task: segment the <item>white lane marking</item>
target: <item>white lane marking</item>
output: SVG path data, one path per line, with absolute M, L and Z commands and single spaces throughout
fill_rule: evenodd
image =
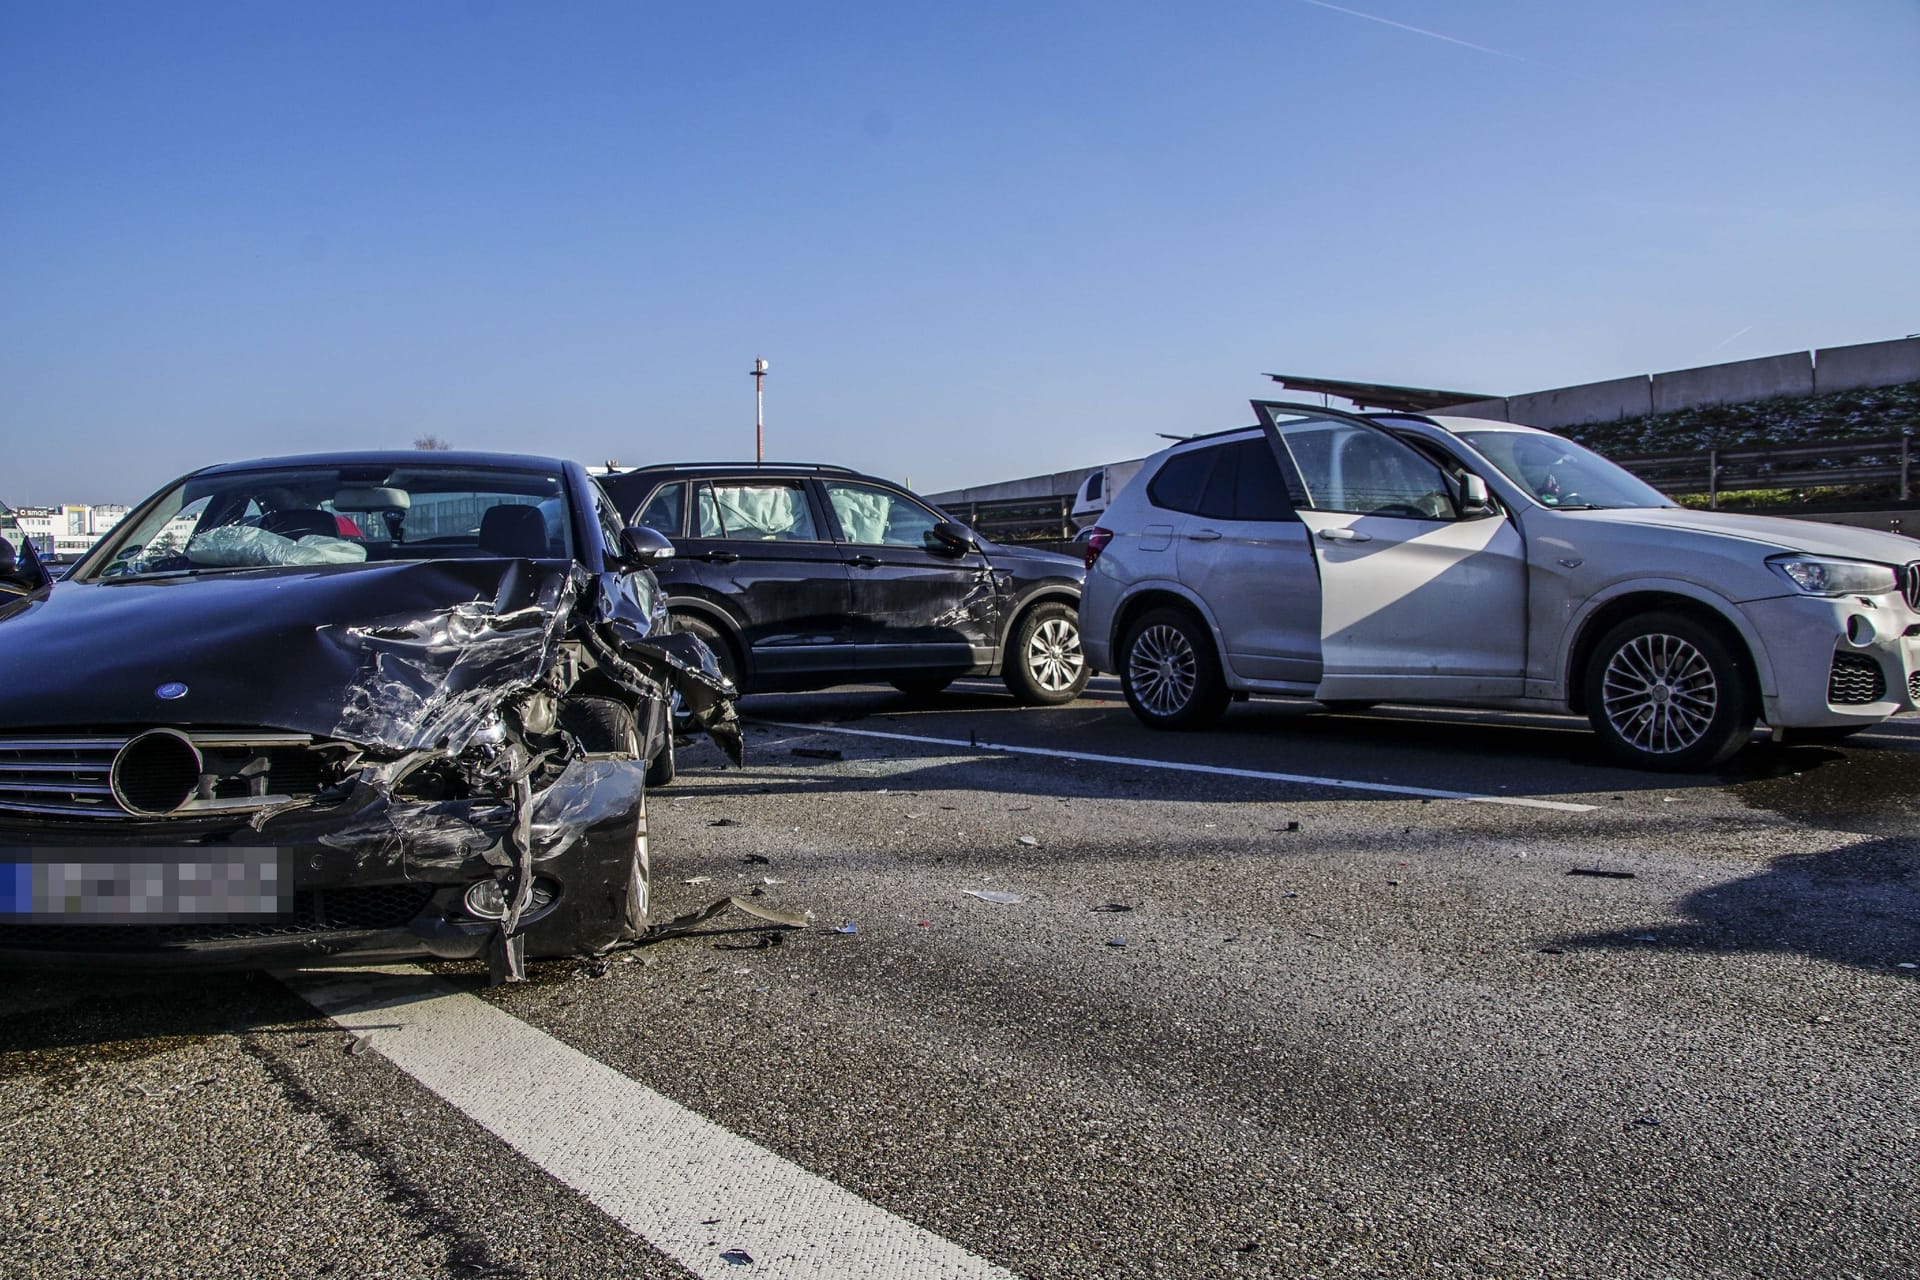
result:
M 899 741 L 993 753 L 1008 753 L 1181 772 L 1418 797 L 1582 813 L 1596 810 L 1594 805 L 1519 797 L 1510 797 L 1308 775 L 1283 773 L 1185 762 L 1176 762 L 979 741 L 969 741 L 826 725 L 775 721 L 755 718 L 750 722 L 771 727 Z
M 399 965 L 346 971 L 308 970 L 279 973 L 282 981 L 345 1029 L 371 1038 L 370 1047 L 703 1280 L 758 1275 L 791 1280 L 842 1280 L 855 1276 L 892 1280 L 1014 1280 L 1012 1274 L 713 1123 L 607 1066 L 414 965 Z M 731 1263 L 720 1255 L 735 1248 L 751 1254 L 753 1267 Z

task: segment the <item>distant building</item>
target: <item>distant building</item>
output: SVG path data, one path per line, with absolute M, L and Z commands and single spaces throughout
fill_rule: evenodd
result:
M 101 536 L 113 528 L 130 510 L 125 504 L 63 504 L 59 506 L 13 508 L 14 516 L 43 559 L 66 562 L 78 559 L 92 548 Z

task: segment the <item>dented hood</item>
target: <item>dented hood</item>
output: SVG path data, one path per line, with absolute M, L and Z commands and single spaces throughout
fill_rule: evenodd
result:
M 487 559 L 268 569 L 139 580 L 61 583 L 52 593 L 0 609 L 0 724 L 12 729 L 64 729 L 154 725 L 260 727 L 404 746 L 429 724 L 353 726 L 348 722 L 373 677 L 414 672 L 458 689 L 537 678 L 544 665 L 559 610 L 569 609 L 573 595 L 570 569 L 533 562 Z

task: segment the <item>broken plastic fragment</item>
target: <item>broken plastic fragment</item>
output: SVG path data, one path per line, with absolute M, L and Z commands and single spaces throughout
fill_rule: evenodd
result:
M 1568 870 L 1567 875 L 1602 878 L 1629 879 L 1637 878 L 1637 873 L 1620 871 L 1614 871 L 1595 868 L 1585 868 L 1575 867 Z
M 839 934 L 850 935 L 857 934 L 859 931 L 857 926 L 854 922 L 848 921 L 841 926 L 837 927 L 834 931 Z
M 1023 835 L 1018 838 L 1018 843 L 1024 846 L 1035 847 L 1039 846 L 1039 841 L 1033 836 Z
M 1092 907 L 1090 910 L 1097 913 L 1112 913 L 1129 912 L 1134 909 L 1131 905 L 1120 903 L 1108 903 Z
M 992 890 L 979 890 L 967 889 L 963 893 L 991 903 L 1006 905 L 1013 905 L 1022 903 L 1025 899 L 1018 895 L 1002 891 Z
M 732 1265 L 744 1266 L 753 1264 L 754 1259 L 745 1249 L 728 1249 L 720 1254 L 722 1260 Z
M 1124 937 L 1116 937 L 1109 940 L 1106 945 L 1111 948 L 1124 948 L 1127 944 Z

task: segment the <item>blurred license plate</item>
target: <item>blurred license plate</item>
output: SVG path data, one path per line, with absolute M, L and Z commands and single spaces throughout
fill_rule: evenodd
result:
M 0 848 L 0 919 L 11 922 L 122 923 L 154 924 L 211 922 L 279 915 L 291 910 L 291 877 L 285 852 L 276 848 L 198 848 L 115 850 L 112 854 L 69 847 Z

